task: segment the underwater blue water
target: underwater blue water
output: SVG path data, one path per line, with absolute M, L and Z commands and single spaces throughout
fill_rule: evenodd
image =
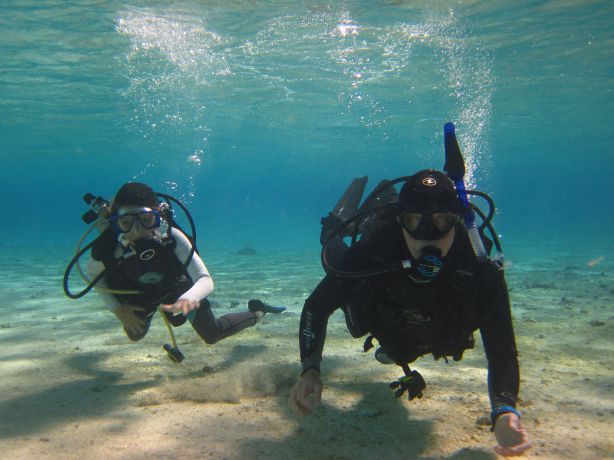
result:
M 87 191 L 110 198 L 123 182 L 139 179 L 186 202 L 197 221 L 201 248 L 277 247 L 318 250 L 319 224 L 353 177 L 369 175 L 371 189 L 381 178 L 396 178 L 423 168 L 443 166 L 443 123 L 454 120 L 470 171 L 470 185 L 493 195 L 500 211 L 495 222 L 504 244 L 528 250 L 552 243 L 576 244 L 579 250 L 599 256 L 608 246 L 613 223 L 614 132 L 611 127 L 614 104 L 614 3 L 605 1 L 306 1 L 114 1 L 4 0 L 0 6 L 0 109 L 1 193 L 5 209 L 0 235 L 4 245 L 37 244 L 74 245 L 86 227 L 79 218 L 87 209 L 81 198 Z

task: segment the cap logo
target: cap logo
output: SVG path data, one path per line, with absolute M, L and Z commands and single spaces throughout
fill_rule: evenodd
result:
M 430 176 L 429 177 L 425 177 L 422 181 L 422 184 L 428 187 L 432 187 L 437 185 L 437 182 L 435 178 Z

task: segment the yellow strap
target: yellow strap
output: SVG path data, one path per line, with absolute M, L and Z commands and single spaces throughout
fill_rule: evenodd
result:
M 164 310 L 159 305 L 158 309 L 167 328 L 170 336 L 173 347 L 173 348 L 177 348 L 177 345 L 174 333 L 171 325 L 169 322 Z

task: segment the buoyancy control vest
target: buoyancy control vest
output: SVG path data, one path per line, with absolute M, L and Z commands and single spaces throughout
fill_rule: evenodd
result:
M 183 262 L 179 260 L 175 253 L 176 241 L 169 232 L 168 236 L 159 241 L 152 239 L 142 239 L 122 247 L 123 252 L 120 257 L 114 256 L 117 240 L 105 242 L 104 248 L 100 247 L 92 253 L 92 257 L 103 262 L 106 268 L 106 281 L 109 288 L 116 290 L 138 290 L 141 294 L 113 294 L 119 301 L 142 306 L 149 310 L 153 310 L 160 304 L 172 304 L 194 284 Z
M 425 285 L 419 286 L 399 276 L 386 290 L 385 294 L 374 300 L 371 332 L 389 356 L 399 365 L 413 362 L 420 356 L 432 353 L 435 359 L 449 356 L 456 360 L 461 360 L 464 351 L 474 347 L 473 333 L 479 326 L 477 304 L 478 287 L 473 272 L 455 270 L 446 276 L 445 285 Z
M 479 312 L 478 299 L 481 288 L 480 281 L 480 263 L 470 254 L 457 254 L 447 258 L 437 279 L 433 283 L 417 284 L 404 272 L 399 271 L 365 279 L 355 286 L 361 294 L 352 296 L 354 300 L 349 308 L 353 323 L 360 326 L 350 332 L 355 336 L 370 334 L 365 343 L 365 351 L 372 347 L 371 341 L 374 336 L 390 358 L 400 365 L 411 363 L 421 356 L 432 353 L 435 359 L 451 357 L 455 360 L 461 360 L 464 351 L 474 347 L 473 333 L 479 326 L 486 312 Z

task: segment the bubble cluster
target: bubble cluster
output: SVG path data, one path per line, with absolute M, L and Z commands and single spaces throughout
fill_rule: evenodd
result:
M 278 142 L 296 142 L 295 129 L 310 130 L 311 145 L 356 142 L 357 135 L 381 145 L 409 134 L 427 143 L 429 137 L 439 142 L 444 121 L 455 121 L 467 164 L 467 186 L 475 186 L 475 169 L 488 148 L 487 137 L 492 109 L 493 79 L 491 58 L 454 10 L 426 10 L 409 20 L 381 21 L 363 14 L 359 16 L 346 7 L 328 6 L 256 18 L 249 32 L 241 35 L 238 30 L 210 21 L 204 9 L 178 12 L 170 8 L 130 9 L 118 15 L 116 22 L 116 32 L 129 40 L 121 65 L 129 83 L 123 95 L 130 103 L 130 126 L 153 146 L 157 164 L 162 157 L 168 170 L 195 183 L 199 169 L 211 163 L 203 161 L 205 152 L 213 152 L 207 142 L 210 133 L 221 127 L 233 130 L 227 123 L 238 122 L 255 126 L 254 133 L 287 131 L 288 135 Z M 419 123 L 429 127 L 425 133 Z M 302 141 L 294 148 L 304 148 Z M 417 149 L 416 157 L 425 153 Z M 364 143 L 359 148 L 369 149 Z

